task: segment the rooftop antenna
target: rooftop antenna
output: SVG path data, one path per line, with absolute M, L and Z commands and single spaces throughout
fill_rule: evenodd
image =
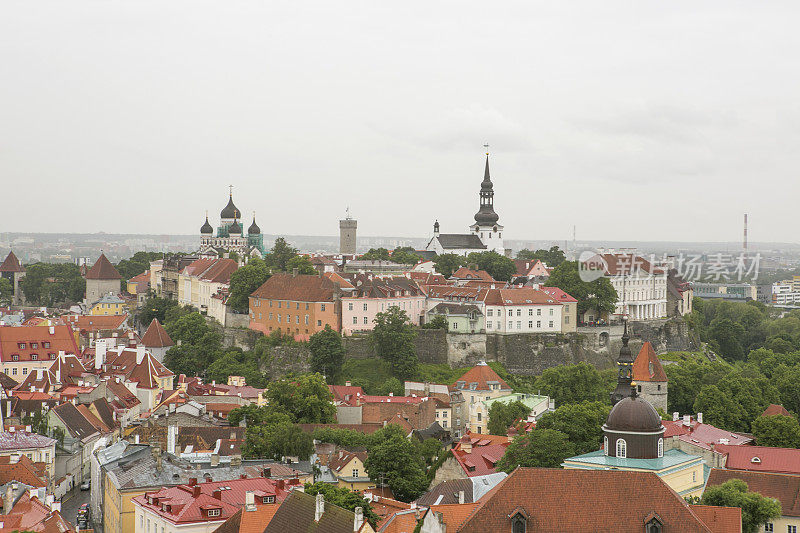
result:
M 351 220 L 350 208 L 351 207 L 347 206 L 346 211 L 346 218 L 347 220 Z
M 748 228 L 748 216 L 746 212 L 744 215 L 743 242 L 743 251 L 746 255 L 747 251 Z

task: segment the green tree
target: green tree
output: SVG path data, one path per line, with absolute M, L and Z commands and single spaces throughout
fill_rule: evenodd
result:
M 313 373 L 289 377 L 269 383 L 264 394 L 268 400 L 270 408 L 288 414 L 295 423 L 334 423 L 336 410 L 332 403 L 332 395 L 322 375 L 317 373 Z
M 581 280 L 577 261 L 564 261 L 552 271 L 545 285 L 551 287 L 558 287 L 578 300 L 578 314 L 580 315 L 589 310 L 596 309 L 601 312 L 612 313 L 615 309 L 617 298 L 617 292 L 605 276 L 589 282 Z
M 389 252 L 386 248 L 381 247 L 376 249 L 374 248 L 369 249 L 366 253 L 359 257 L 364 260 L 376 260 L 391 261 L 391 256 Z
M 241 421 L 245 420 L 245 426 L 258 425 L 270 425 L 285 422 L 291 423 L 291 419 L 288 414 L 270 409 L 268 406 L 259 406 L 255 404 L 249 404 L 232 410 L 228 416 L 228 421 L 231 426 L 239 426 Z
M 249 297 L 257 289 L 270 277 L 269 269 L 264 261 L 254 256 L 247 264 L 239 268 L 231 274 L 230 283 L 230 295 L 228 301 L 229 305 L 235 310 L 241 313 L 245 313 L 249 311 Z
M 516 275 L 516 265 L 513 260 L 494 251 L 488 251 L 490 252 L 470 253 L 467 258 L 468 263 L 476 265 L 478 269 L 484 270 L 492 276 L 495 280 L 502 281 L 509 281 Z
M 505 453 L 496 466 L 496 470 L 510 473 L 519 466 L 528 467 L 543 467 L 558 468 L 565 459 L 576 454 L 574 445 L 569 441 L 567 435 L 557 430 L 537 428 L 528 433 L 517 436 L 506 449 Z
M 178 301 L 153 296 L 146 299 L 142 307 L 138 312 L 137 319 L 140 325 L 147 327 L 155 317 L 162 325 L 166 323 L 166 314 L 168 310 L 179 306 Z
M 564 365 L 545 369 L 541 376 L 536 382 L 535 386 L 544 394 L 554 400 L 557 406 L 588 401 L 609 402 L 611 390 L 595 367 L 585 362 L 581 362 L 575 365 Z
M 190 312 L 173 320 L 169 320 L 171 308 L 166 314 L 168 318 L 165 325 L 165 329 L 176 345 L 170 348 L 165 355 L 164 364 L 176 374 L 197 375 L 202 375 L 222 353 L 222 335 L 211 327 L 199 312 Z
M 466 265 L 466 258 L 456 254 L 443 254 L 438 256 L 434 260 L 434 267 L 435 271 L 441 274 L 446 278 L 450 278 L 457 269 Z
M 392 306 L 385 312 L 378 313 L 374 321 L 375 325 L 371 334 L 377 355 L 391 364 L 393 373 L 397 378 L 404 379 L 413 377 L 417 373 L 418 361 L 414 340 L 416 333 L 413 328 L 408 322 L 408 317 L 405 312 L 396 306 Z
M 797 419 L 793 417 L 781 415 L 759 416 L 752 422 L 752 434 L 755 436 L 756 442 L 759 446 L 764 446 L 788 448 L 800 448 L 800 425 Z
M 124 280 L 128 280 L 149 270 L 151 261 L 165 258 L 165 254 L 161 252 L 153 252 L 139 251 L 129 258 L 121 260 L 115 267 Z
M 426 491 L 428 483 L 422 459 L 416 454 L 414 445 L 404 436 L 401 429 L 401 433 L 394 433 L 383 441 L 372 445 L 369 449 L 368 456 L 364 464 L 366 470 L 372 480 L 377 482 L 384 480 L 388 485 L 397 499 L 407 502 L 416 499 Z
M 715 320 L 711 323 L 710 338 L 715 350 L 727 360 L 731 361 L 744 359 L 744 352 L 742 346 L 745 335 L 745 329 L 741 324 L 727 318 L 720 318 Z
M 592 402 L 587 401 L 579 403 L 562 405 L 553 412 L 544 414 L 537 423 L 537 429 L 551 429 L 560 431 L 567 435 L 568 439 L 575 447 L 576 454 L 582 454 L 598 450 L 602 442 L 603 435 L 601 427 L 605 423 L 611 408 L 607 403 L 596 401 Z
M 179 340 L 183 343 L 196 344 L 200 343 L 205 336 L 213 331 L 204 318 L 199 312 L 194 312 L 181 317 L 173 322 L 165 323 L 165 328 L 171 339 L 175 342 Z
M 422 325 L 422 329 L 444 329 L 446 332 L 449 328 L 448 319 L 443 315 L 435 315 L 431 320 Z
M 498 401 L 494 401 L 491 406 L 488 413 L 489 421 L 487 425 L 488 433 L 494 435 L 506 435 L 510 426 L 521 419 L 526 419 L 531 410 L 520 401 L 505 403 Z
M 266 254 L 264 259 L 267 265 L 274 270 L 286 272 L 288 263 L 293 257 L 297 256 L 297 249 L 292 247 L 286 242 L 284 238 L 280 237 L 275 240 L 274 245 L 269 254 Z
M 13 296 L 13 285 L 7 278 L 0 277 L 0 302 L 6 303 L 10 302 Z
M 331 382 L 341 369 L 345 354 L 345 350 L 342 344 L 341 334 L 331 329 L 330 325 L 326 325 L 325 329 L 316 333 L 310 337 L 308 346 L 311 353 L 311 370 L 324 375 Z
M 244 377 L 246 382 L 249 386 L 261 388 L 265 387 L 267 383 L 266 375 L 260 371 L 257 359 L 254 353 L 249 351 L 244 351 L 239 348 L 230 348 L 224 353 L 209 365 L 206 371 L 206 379 L 215 381 L 219 383 L 227 383 L 228 377 L 233 375 Z
M 25 275 L 20 282 L 20 287 L 28 301 L 33 304 L 51 306 L 82 301 L 85 294 L 85 280 L 81 277 L 79 268 L 75 265 L 70 263 L 62 264 L 37 263 L 27 266 Z
M 298 256 L 293 257 L 287 261 L 287 272 L 293 272 L 296 268 L 299 275 L 316 275 L 317 271 L 308 257 L 296 255 Z
M 376 515 L 372 509 L 371 503 L 359 492 L 352 491 L 344 487 L 340 487 L 322 482 L 317 482 L 312 484 L 306 483 L 304 489 L 305 493 L 313 496 L 322 493 L 327 503 L 339 506 L 352 512 L 357 507 L 363 508 L 364 518 L 374 527 L 380 518 Z
M 756 533 L 760 526 L 771 520 L 781 516 L 781 503 L 774 499 L 767 498 L 756 492 L 749 492 L 747 483 L 739 479 L 732 479 L 722 484 L 706 488 L 701 500 L 703 505 L 738 507 L 742 508 L 742 533 Z
M 306 433 L 297 425 L 286 421 L 264 425 L 249 425 L 246 431 L 243 449 L 243 457 L 250 458 L 281 460 L 288 456 L 295 456 L 302 460 L 307 460 L 314 450 L 311 434 Z
M 403 264 L 415 264 L 420 261 L 420 256 L 415 252 L 414 248 L 410 247 L 400 247 L 393 250 L 391 256 L 391 260 L 396 263 Z
M 546 264 L 549 268 L 554 268 L 558 266 L 567 259 L 563 251 L 557 246 L 553 246 L 548 250 L 540 249 L 533 251 L 527 249 L 523 249 L 518 252 L 516 257 L 518 260 L 533 261 L 539 260 Z

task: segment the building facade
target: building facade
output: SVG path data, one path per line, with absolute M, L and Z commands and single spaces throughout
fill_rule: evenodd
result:
M 93 304 L 99 300 L 105 295 L 109 294 L 118 295 L 121 289 L 121 275 L 102 252 L 99 258 L 85 276 L 86 284 L 85 303 L 89 305 Z
M 215 232 L 208 219 L 208 214 L 200 230 L 200 253 L 204 254 L 221 251 L 234 252 L 243 257 L 253 255 L 262 257 L 265 252 L 261 231 L 256 221 L 254 212 L 253 220 L 245 234 L 241 213 L 232 201 L 232 190 L 227 204 L 220 214 L 220 224 Z

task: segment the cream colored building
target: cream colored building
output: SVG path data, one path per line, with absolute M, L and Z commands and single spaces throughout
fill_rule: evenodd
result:
M 454 390 L 450 397 L 456 396 L 457 400 L 451 403 L 452 409 L 451 417 L 456 419 L 451 425 L 456 437 L 468 431 L 478 434 L 488 432 L 487 427 L 488 421 L 483 406 L 483 401 L 507 395 L 512 392 L 510 386 L 502 380 L 496 372 L 484 362 L 480 362 L 459 378 L 454 385 Z
M 225 312 L 224 299 L 221 295 L 226 295 L 230 285 L 230 275 L 238 269 L 238 264 L 234 259 L 204 258 L 195 261 L 183 269 L 178 276 L 178 300 L 180 304 L 194 306 L 202 312 L 224 324 L 225 320 Z

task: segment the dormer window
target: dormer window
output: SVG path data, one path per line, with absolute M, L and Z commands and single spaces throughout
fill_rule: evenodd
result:
M 43 343 L 43 347 L 46 348 L 50 348 L 50 342 L 46 341 L 44 342 Z
M 275 502 L 275 497 L 273 496 L 266 496 L 262 498 L 262 502 L 266 504 Z
M 526 533 L 527 529 L 527 518 L 522 512 L 518 511 L 511 518 L 511 529 L 512 533 Z
M 26 343 L 22 342 L 24 343 L 18 343 L 18 347 L 21 351 L 22 350 L 26 349 Z
M 34 342 L 31 342 L 31 349 L 37 349 L 38 347 L 38 343 Z
M 654 517 L 645 523 L 645 533 L 662 533 L 663 529 L 663 525 L 658 517 Z
M 18 354 L 14 354 L 10 357 L 12 357 L 12 361 L 19 361 L 19 356 Z
M 208 516 L 211 517 L 217 517 L 221 515 L 221 509 L 217 508 L 213 509 L 209 509 L 208 512 Z
M 756 464 L 761 463 L 761 461 L 759 457 L 756 456 L 751 459 L 751 463 L 755 463 Z

